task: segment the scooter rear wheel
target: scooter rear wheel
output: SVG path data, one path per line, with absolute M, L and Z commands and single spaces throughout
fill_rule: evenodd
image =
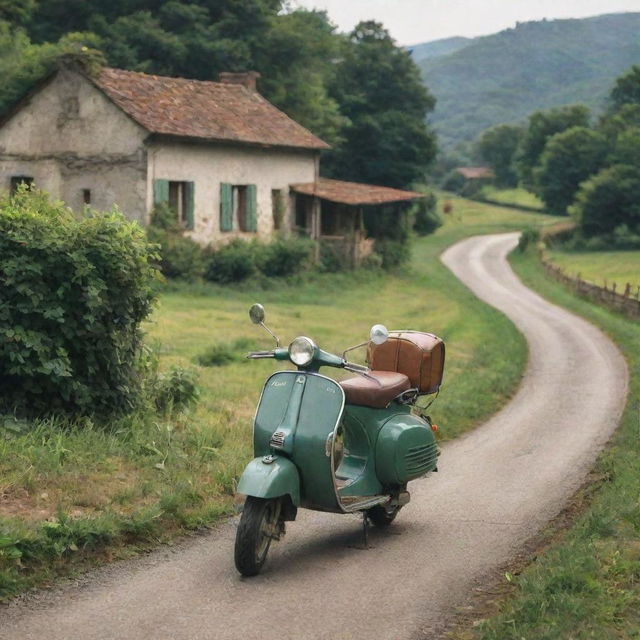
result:
M 281 509 L 280 499 L 267 499 L 247 496 L 236 535 L 234 556 L 237 570 L 244 576 L 254 576 L 259 574 L 266 560 L 271 541 L 279 538 L 283 530 L 283 524 L 280 517 Z
M 401 506 L 387 507 L 381 505 L 377 505 L 367 510 L 367 515 L 370 521 L 377 527 L 385 527 L 390 525 L 397 515 L 401 508 Z

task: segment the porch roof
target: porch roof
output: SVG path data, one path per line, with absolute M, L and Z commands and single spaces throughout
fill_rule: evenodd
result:
M 422 193 L 366 184 L 342 181 L 324 178 L 319 178 L 316 182 L 301 184 L 294 184 L 290 186 L 294 192 L 310 196 L 314 196 L 327 201 L 354 206 L 359 205 L 377 205 L 419 199 L 425 197 Z

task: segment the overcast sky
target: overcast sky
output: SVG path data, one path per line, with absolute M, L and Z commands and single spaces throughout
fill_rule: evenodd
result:
M 373 19 L 382 22 L 399 44 L 408 45 L 454 36 L 474 36 L 494 33 L 513 26 L 517 22 L 559 18 L 576 18 L 611 13 L 634 11 L 640 12 L 640 0 L 291 0 L 294 6 L 326 10 L 332 22 L 338 26 L 340 31 L 348 31 L 361 20 Z

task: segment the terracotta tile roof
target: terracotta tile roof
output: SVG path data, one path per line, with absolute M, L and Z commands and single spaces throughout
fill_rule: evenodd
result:
M 351 205 L 374 205 L 418 199 L 424 197 L 424 194 L 411 191 L 398 190 L 386 187 L 358 183 L 341 181 L 324 178 L 320 178 L 317 182 L 312 183 L 291 185 L 291 189 L 298 193 L 317 197 L 333 202 Z
M 495 175 L 492 169 L 488 167 L 461 167 L 456 169 L 457 172 L 461 174 L 468 179 L 491 179 L 495 177 Z
M 259 145 L 292 147 L 312 149 L 326 149 L 328 145 L 274 106 L 259 94 L 239 85 L 158 76 L 109 68 L 104 68 L 101 73 L 93 82 L 100 89 L 120 108 L 143 127 L 152 133 L 191 138 Z

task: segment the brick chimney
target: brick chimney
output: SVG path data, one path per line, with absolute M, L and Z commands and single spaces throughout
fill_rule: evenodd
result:
M 246 72 L 221 72 L 219 75 L 219 82 L 227 84 L 236 84 L 244 86 L 255 93 L 257 90 L 256 86 L 257 80 L 262 75 L 258 72 L 254 71 L 248 71 Z

